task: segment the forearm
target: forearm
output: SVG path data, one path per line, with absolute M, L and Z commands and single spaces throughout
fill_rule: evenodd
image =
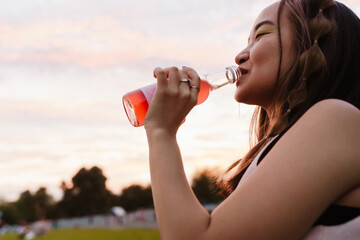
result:
M 156 214 L 160 232 L 164 240 L 165 239 L 200 239 L 202 234 L 205 232 L 209 224 L 210 216 L 206 210 L 200 204 L 194 194 L 186 178 L 182 162 L 181 155 L 177 142 L 176 137 L 161 131 L 154 133 L 147 133 L 149 146 L 150 169 L 153 194 Z

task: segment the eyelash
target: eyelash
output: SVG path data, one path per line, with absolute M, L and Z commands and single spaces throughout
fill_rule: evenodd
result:
M 260 33 L 255 36 L 255 39 L 257 39 L 262 36 L 267 34 L 265 31 L 264 33 Z

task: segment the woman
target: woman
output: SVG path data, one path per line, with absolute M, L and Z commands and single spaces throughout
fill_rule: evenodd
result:
M 236 82 L 235 98 L 238 102 L 257 105 L 258 109 L 255 113 L 257 143 L 239 163 L 237 172 L 225 185 L 224 191 L 228 196 L 210 215 L 198 202 L 187 182 L 182 163 L 181 154 L 176 141 L 176 132 L 188 113 L 196 103 L 200 80 L 196 72 L 189 68 L 154 69 L 154 74 L 158 82 L 158 87 L 145 120 L 145 126 L 149 147 L 152 188 L 159 229 L 163 239 L 355 239 L 360 236 L 360 87 L 360 22 L 356 15 L 340 3 L 327 0 L 283 0 L 269 6 L 259 15 L 251 31 L 247 47 L 237 55 L 235 60 L 242 72 L 241 79 Z M 182 80 L 191 79 L 190 85 Z

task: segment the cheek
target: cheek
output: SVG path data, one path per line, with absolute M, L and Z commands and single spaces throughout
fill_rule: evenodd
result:
M 269 102 L 268 98 L 272 98 L 273 93 L 275 85 L 276 85 L 278 69 L 279 65 L 280 53 L 279 49 L 278 42 L 275 38 L 264 38 L 262 42 L 257 45 L 254 49 L 252 57 L 253 64 L 253 72 L 256 73 L 253 80 L 257 82 L 257 86 L 258 90 L 261 94 L 260 95 Z
M 265 39 L 265 38 L 260 40 L 259 44 L 254 47 L 252 53 L 252 60 L 256 66 L 257 63 L 259 67 L 260 66 L 264 66 L 268 67 L 273 66 L 270 68 L 276 68 L 277 70 L 277 66 L 279 61 L 279 49 L 277 44 L 271 39 Z

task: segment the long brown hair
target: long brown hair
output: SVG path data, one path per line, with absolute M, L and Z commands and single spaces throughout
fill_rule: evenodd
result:
M 275 136 L 291 126 L 314 104 L 322 100 L 332 98 L 341 99 L 350 103 L 360 109 L 360 20 L 351 10 L 341 3 L 330 0 L 281 0 L 278 11 L 277 21 L 280 51 L 280 58 L 276 90 L 277 94 L 274 98 L 274 107 L 266 112 L 264 108 L 258 106 L 254 112 L 250 127 L 250 150 L 244 157 L 233 164 L 228 171 L 236 169 L 235 173 L 227 180 L 220 181 L 221 193 L 226 197 L 235 189 L 247 168 L 264 146 Z M 282 58 L 282 45 L 281 40 L 280 17 L 283 9 L 286 17 L 292 22 L 293 32 L 293 44 L 296 54 L 295 61 L 288 71 L 280 76 L 280 69 Z

